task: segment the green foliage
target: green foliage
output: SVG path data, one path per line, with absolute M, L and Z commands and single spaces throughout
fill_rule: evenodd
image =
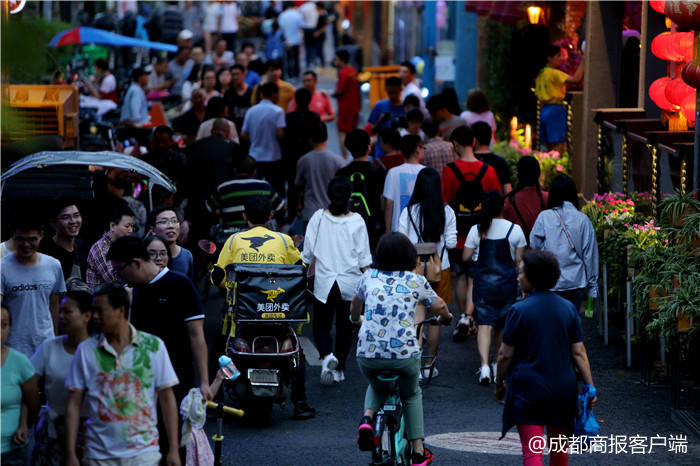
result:
M 513 74 L 512 43 L 517 28 L 515 25 L 507 24 L 487 18 L 482 18 L 482 27 L 484 44 L 479 52 L 479 64 L 481 75 L 479 80 L 491 106 L 491 110 L 497 115 L 512 114 L 516 97 L 512 91 Z M 503 128 L 502 123 L 498 128 Z M 498 137 L 504 137 L 500 133 Z
M 659 207 L 660 217 L 665 221 L 673 223 L 674 219 L 679 220 L 686 215 L 698 212 L 700 212 L 700 202 L 694 198 L 698 191 L 683 193 L 679 190 L 677 188 L 675 194 L 667 197 L 659 203 Z
M 9 78 L 9 82 L 13 84 L 38 84 L 45 83 L 50 75 L 59 68 L 58 64 L 74 52 L 74 46 L 70 46 L 55 48 L 50 48 L 46 45 L 54 35 L 60 32 L 71 28 L 71 24 L 58 21 L 47 21 L 40 18 L 17 15 L 2 25 L 1 38 L 1 46 L 3 75 Z

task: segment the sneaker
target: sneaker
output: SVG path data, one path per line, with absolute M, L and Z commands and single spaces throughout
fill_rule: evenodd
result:
M 361 451 L 371 451 L 374 446 L 374 432 L 372 426 L 372 420 L 369 416 L 364 416 L 361 420 L 358 430 L 357 442 L 358 446 Z
M 492 383 L 495 383 L 497 376 L 497 364 L 492 362 L 491 367 Z
M 455 342 L 464 342 L 469 334 L 469 322 L 466 315 L 462 314 L 453 332 L 452 337 Z
M 421 369 L 421 374 L 420 374 L 423 379 L 427 379 L 430 378 L 430 369 L 428 368 L 424 368 L 426 369 Z M 433 379 L 437 377 L 439 373 L 437 367 L 434 367 L 432 373 L 432 377 Z
M 330 386 L 335 383 L 333 374 L 333 370 L 337 368 L 338 362 L 337 358 L 331 353 L 323 358 L 321 371 L 320 380 L 321 385 Z
M 340 370 L 333 370 L 332 373 L 334 382 L 337 383 L 344 382 L 345 380 L 344 371 Z
M 421 455 L 414 452 L 411 458 L 411 462 L 412 466 L 426 466 L 432 463 L 434 457 L 432 453 L 428 448 L 424 448 L 424 453 Z
M 316 411 L 314 408 L 310 407 L 306 401 L 302 401 L 295 404 L 294 409 L 294 420 L 302 420 L 309 419 L 315 417 Z
M 484 365 L 479 369 L 477 371 L 477 379 L 479 384 L 483 386 L 488 386 L 491 382 L 491 374 L 490 369 L 488 365 Z

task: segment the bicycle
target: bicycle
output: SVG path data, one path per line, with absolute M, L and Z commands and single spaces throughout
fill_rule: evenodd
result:
M 223 432 L 223 417 L 224 413 L 242 418 L 246 413 L 242 410 L 226 406 L 222 403 L 215 403 L 211 401 L 207 401 L 207 408 L 214 409 L 217 421 L 217 433 L 212 436 L 212 440 L 214 441 L 214 466 L 222 466 L 221 458 L 222 450 L 222 443 L 224 439 Z
M 400 372 L 392 370 L 383 370 L 376 373 L 377 379 L 384 384 L 384 391 L 388 394 L 383 404 L 376 414 L 374 424 L 374 447 L 372 451 L 372 461 L 371 466 L 398 465 L 403 466 L 411 464 L 411 444 L 406 436 L 404 412 L 399 390 L 399 382 Z M 422 326 L 426 324 L 431 325 L 436 325 L 440 322 L 436 316 L 422 321 L 417 325 L 416 334 L 421 335 Z M 428 382 L 432 376 L 434 363 L 420 368 L 430 368 Z

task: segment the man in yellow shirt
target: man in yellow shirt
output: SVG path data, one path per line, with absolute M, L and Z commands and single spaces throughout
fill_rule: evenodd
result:
M 279 95 L 277 105 L 283 109 L 285 113 L 288 111 L 289 103 L 293 100 L 296 89 L 293 85 L 281 79 L 282 73 L 282 65 L 280 60 L 270 60 L 267 64 L 267 71 L 263 77 L 261 83 L 254 88 L 252 96 L 252 104 L 254 105 L 258 103 L 262 100 L 261 85 L 267 82 L 273 82 L 278 85 Z
M 535 81 L 535 95 L 542 104 L 540 115 L 540 140 L 546 144 L 549 150 L 557 150 L 561 153 L 563 151 L 566 138 L 566 124 L 567 116 L 566 109 L 563 103 L 566 96 L 566 85 L 578 83 L 583 79 L 583 60 L 573 76 L 559 70 L 563 59 L 561 48 L 552 44 L 548 50 L 547 64 L 540 72 Z
M 223 246 L 216 264 L 212 273 L 212 282 L 221 287 L 225 287 L 226 277 L 225 269 L 229 265 L 235 263 L 281 264 L 302 264 L 301 255 L 293 241 L 288 235 L 265 228 L 265 224 L 273 218 L 274 212 L 268 198 L 263 196 L 255 196 L 246 201 L 244 217 L 251 229 L 231 235 Z M 316 411 L 307 404 L 305 390 L 305 357 L 300 346 L 301 362 L 297 368 L 291 389 L 291 399 L 294 404 L 294 419 L 306 419 L 314 417 Z M 227 336 L 229 332 L 228 328 L 231 322 L 225 322 L 223 337 Z

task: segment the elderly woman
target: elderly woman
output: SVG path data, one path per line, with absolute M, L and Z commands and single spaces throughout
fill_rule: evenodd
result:
M 513 426 L 517 425 L 522 446 L 524 466 L 542 465 L 542 450 L 533 451 L 529 441 L 534 437 L 541 437 L 545 425 L 549 438 L 571 434 L 576 413 L 577 385 L 574 364 L 580 370 L 584 383 L 594 386 L 585 346 L 582 341 L 582 333 L 577 310 L 571 302 L 549 290 L 556 284 L 560 274 L 558 262 L 554 255 L 548 252 L 533 250 L 525 253 L 521 262 L 518 278 L 521 289 L 528 296 L 523 300 L 514 304 L 508 313 L 498 357 L 498 365 L 495 395 L 496 402 L 505 403 L 503 415 L 502 436 Z M 568 465 L 568 455 L 565 451 L 552 451 L 550 455 L 550 465 Z M 590 403 L 598 402 L 596 397 Z

